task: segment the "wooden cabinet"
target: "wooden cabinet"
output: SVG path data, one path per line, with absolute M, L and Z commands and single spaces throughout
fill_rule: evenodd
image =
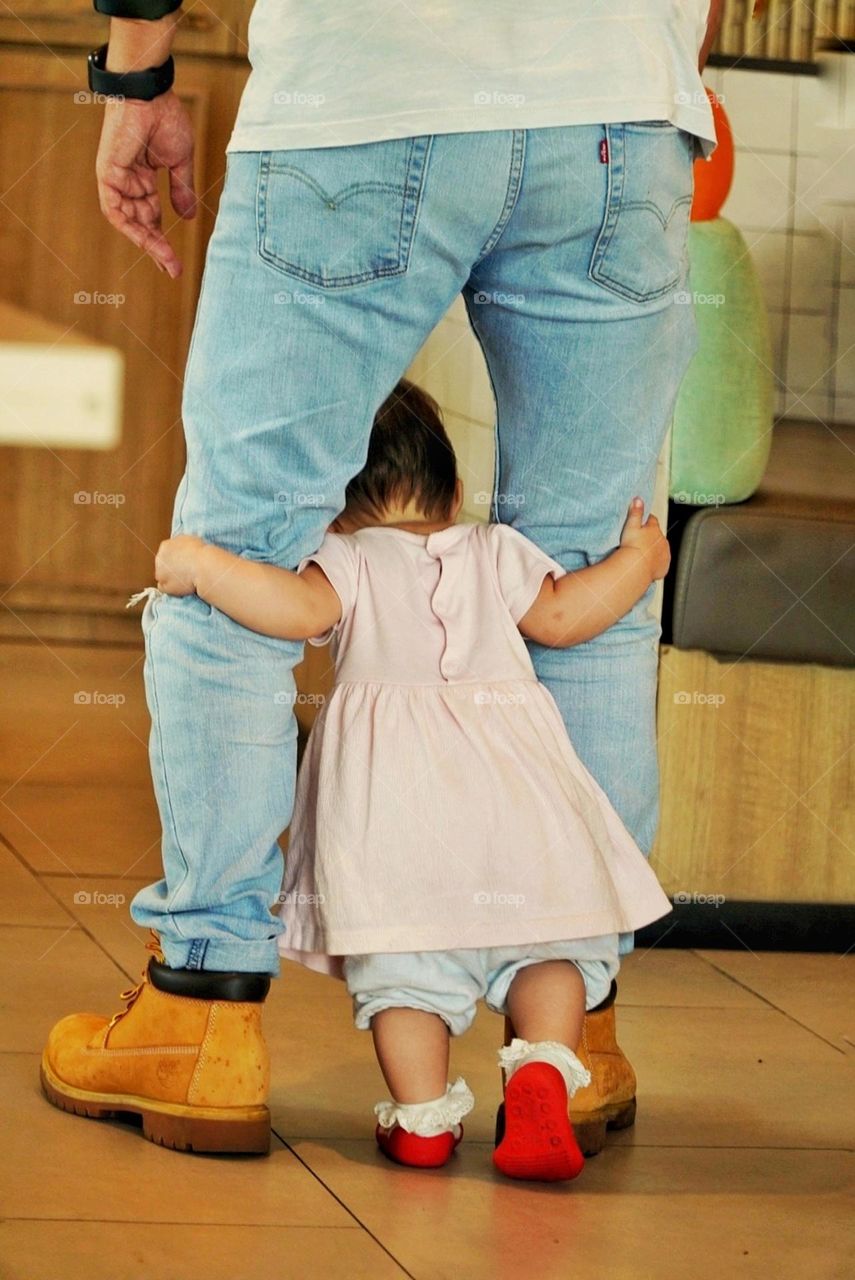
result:
M 99 210 L 93 169 L 104 108 L 79 96 L 86 87 L 85 52 L 106 38 L 107 25 L 84 0 L 65 0 L 64 5 L 28 0 L 0 19 L 0 79 L 0 157 L 3 197 L 0 218 L 0 297 L 68 331 L 118 347 L 126 359 L 121 443 L 110 451 L 0 446 L 0 486 L 5 517 L 0 524 L 0 574 L 5 610 L 0 611 L 1 634 L 46 638 L 139 638 L 139 619 L 123 611 L 128 593 L 152 582 L 153 554 L 160 539 L 168 535 L 174 493 L 183 468 L 184 451 L 180 415 L 182 380 L 208 237 L 212 229 L 225 167 L 225 150 L 248 69 L 238 37 L 252 5 L 246 0 L 211 7 L 197 6 L 183 17 L 176 87 L 192 115 L 197 140 L 196 183 L 202 201 L 195 221 L 182 223 L 167 206 L 164 224 L 186 267 L 180 281 L 171 281 L 107 224 Z M 81 491 L 122 497 L 81 506 L 73 497 Z M 111 305 L 80 305 L 80 293 L 122 298 Z
M 79 47 L 87 50 L 107 40 L 108 20 L 95 12 L 91 0 L 16 0 L 14 11 L 7 9 L 0 14 L 0 41 L 45 47 L 45 51 Z M 216 4 L 189 4 L 181 11 L 175 45 L 175 52 L 192 54 L 244 55 L 248 19 L 252 6 L 249 0 L 217 0 Z
M 667 893 L 705 904 L 712 918 L 717 894 L 732 902 L 850 903 L 855 895 L 855 862 L 851 856 L 855 835 L 852 745 L 852 671 L 809 663 L 721 659 L 700 650 L 684 650 L 665 645 L 660 652 L 657 728 L 661 771 L 661 819 L 650 861 Z M 687 690 L 717 692 L 721 702 L 685 702 Z

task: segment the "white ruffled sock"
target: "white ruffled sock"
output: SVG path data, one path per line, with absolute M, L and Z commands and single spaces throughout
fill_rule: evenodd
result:
M 396 1125 L 408 1132 L 423 1137 L 432 1137 L 447 1132 L 457 1133 L 460 1121 L 474 1108 L 474 1096 L 461 1076 L 452 1084 L 448 1084 L 445 1094 L 435 1099 L 415 1104 L 402 1104 L 388 1099 L 375 1105 L 374 1113 L 383 1129 L 390 1129 Z
M 505 1046 L 499 1050 L 499 1064 L 505 1073 L 506 1084 L 520 1067 L 532 1062 L 545 1062 L 555 1067 L 561 1074 L 567 1087 L 568 1095 L 571 1099 L 578 1089 L 591 1083 L 591 1076 L 574 1052 L 560 1042 L 546 1041 L 531 1043 L 515 1037 L 509 1046 Z

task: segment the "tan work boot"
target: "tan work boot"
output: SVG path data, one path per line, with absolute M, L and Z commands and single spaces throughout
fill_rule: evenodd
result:
M 591 1083 L 575 1092 L 570 1104 L 570 1117 L 578 1144 L 586 1156 L 597 1154 L 605 1144 L 607 1129 L 622 1129 L 630 1127 L 634 1122 L 636 1113 L 636 1074 L 617 1042 L 615 1024 L 615 1002 L 617 983 L 613 980 L 609 994 L 598 1006 L 587 1012 L 584 1019 L 581 1042 L 576 1052 L 581 1062 L 591 1073 Z
M 617 983 L 613 980 L 609 994 L 599 1005 L 587 1012 L 584 1019 L 581 1042 L 576 1051 L 577 1056 L 591 1075 L 591 1083 L 577 1090 L 571 1099 L 570 1116 L 576 1140 L 584 1156 L 588 1157 L 599 1153 L 605 1144 L 607 1129 L 621 1129 L 629 1127 L 634 1123 L 636 1111 L 636 1074 L 616 1041 L 614 1004 L 617 992 Z M 497 1114 L 496 1143 L 500 1142 L 504 1132 L 504 1103 Z M 509 1044 L 515 1035 L 510 1019 L 505 1018 L 505 1043 Z
M 203 1152 L 268 1153 L 270 1140 L 270 1120 L 266 1101 L 269 1083 L 269 1057 L 261 1026 L 261 1010 L 271 979 L 262 974 L 169 969 L 159 956 L 151 959 L 139 985 L 121 995 L 128 1007 L 110 1019 L 94 1014 L 75 1014 L 62 1019 L 52 1030 L 42 1059 L 41 1080 L 46 1099 L 61 1109 L 97 1119 L 127 1113 L 140 1115 L 145 1138 L 173 1149 Z M 149 942 L 148 948 L 159 953 L 159 947 Z

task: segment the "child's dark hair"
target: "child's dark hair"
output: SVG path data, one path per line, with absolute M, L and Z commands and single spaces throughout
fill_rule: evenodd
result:
M 394 504 L 406 505 L 413 499 L 419 511 L 428 519 L 444 519 L 450 515 L 457 481 L 457 468 L 453 447 L 442 423 L 439 407 L 430 395 L 410 381 L 402 378 L 377 411 L 370 437 L 367 457 L 364 467 L 350 482 L 346 490 L 346 510 L 379 519 Z

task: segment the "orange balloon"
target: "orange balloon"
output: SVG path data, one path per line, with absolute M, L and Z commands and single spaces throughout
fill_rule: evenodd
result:
M 694 164 L 694 195 L 690 219 L 696 222 L 714 219 L 718 216 L 730 190 L 733 178 L 734 160 L 733 137 L 728 118 L 716 95 L 706 88 L 712 108 L 717 139 L 716 149 L 708 160 L 699 157 Z

